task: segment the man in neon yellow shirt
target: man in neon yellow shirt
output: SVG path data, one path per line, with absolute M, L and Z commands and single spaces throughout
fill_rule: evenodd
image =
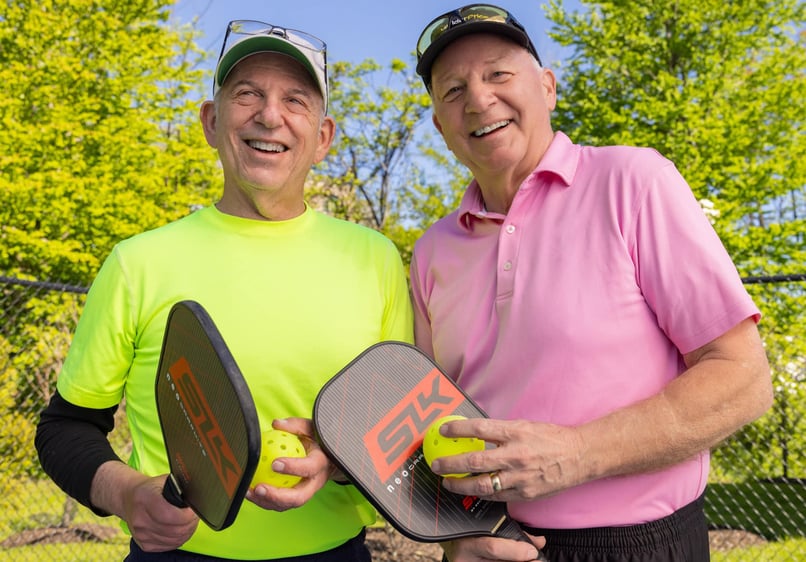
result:
M 315 444 L 310 416 L 315 395 L 323 384 L 368 345 L 387 339 L 412 341 L 412 315 L 404 269 L 393 244 L 375 231 L 320 214 L 306 205 L 302 190 L 311 166 L 325 157 L 335 134 L 335 122 L 328 116 L 324 42 L 305 33 L 257 22 L 237 21 L 229 25 L 214 79 L 214 99 L 204 103 L 199 114 L 208 143 L 218 151 L 224 174 L 224 194 L 218 203 L 173 223 L 119 243 L 103 265 L 91 289 L 69 353 L 57 383 L 57 394 L 43 413 L 35 440 L 43 467 L 65 491 L 98 513 L 120 516 L 132 536 L 130 560 L 370 560 L 362 532 L 376 514 L 354 487 L 333 481 L 334 468 Z M 192 510 L 173 507 L 160 496 L 168 465 L 155 408 L 154 381 L 168 311 L 176 301 L 195 299 L 210 312 L 251 388 L 263 429 L 273 426 L 307 437 L 308 457 L 289 460 L 273 469 L 304 477 L 294 488 L 282 489 L 260 484 L 250 490 L 234 525 L 218 533 L 199 523 Z M 113 415 L 124 396 L 134 450 L 126 465 L 110 449 L 106 435 L 113 428 Z

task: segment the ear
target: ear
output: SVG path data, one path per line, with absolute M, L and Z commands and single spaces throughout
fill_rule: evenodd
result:
M 441 125 L 435 112 L 433 112 L 432 115 L 432 123 L 433 123 L 435 127 L 442 136 L 443 133 L 443 129 Z
M 551 112 L 554 110 L 556 106 L 557 97 L 556 84 L 556 77 L 551 69 L 544 68 L 542 71 L 541 80 L 541 84 L 547 106 Z
M 331 116 L 327 115 L 323 119 L 319 129 L 318 144 L 315 154 L 315 163 L 319 163 L 326 157 L 335 136 L 336 126 L 335 120 Z
M 214 102 L 210 100 L 206 100 L 201 106 L 199 114 L 200 119 L 206 140 L 209 146 L 216 149 L 216 126 L 217 122 L 215 106 Z

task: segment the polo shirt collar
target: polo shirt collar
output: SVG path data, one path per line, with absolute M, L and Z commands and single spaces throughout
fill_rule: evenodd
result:
M 572 143 L 570 139 L 563 132 L 557 131 L 549 147 L 536 168 L 526 179 L 520 188 L 533 185 L 538 175 L 547 174 L 554 175 L 562 181 L 569 188 L 576 172 L 579 159 L 581 147 Z M 466 189 L 457 212 L 457 219 L 460 227 L 470 230 L 473 219 L 492 219 L 496 218 L 503 219 L 503 214 L 485 211 L 481 192 L 477 182 L 474 178 Z

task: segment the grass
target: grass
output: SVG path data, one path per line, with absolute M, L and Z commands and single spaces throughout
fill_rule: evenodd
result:
M 761 536 L 770 541 L 806 538 L 806 487 L 801 483 L 746 482 L 735 484 L 709 484 L 706 499 L 706 515 L 712 527 L 717 528 L 738 529 L 752 532 Z
M 728 552 L 715 552 L 711 554 L 711 562 L 806 562 L 806 540 L 802 539 L 792 539 L 784 541 L 768 543 L 766 545 L 734 549 Z
M 109 543 L 105 544 L 91 543 L 71 543 L 27 546 L 10 549 L 0 548 L 0 561 L 5 562 L 90 562 L 107 561 L 111 562 L 123 560 L 128 553 L 128 540 L 119 544 Z
M 793 562 L 806 562 L 806 485 L 796 484 L 754 482 L 735 484 L 709 484 L 705 512 L 712 527 L 746 530 L 758 534 L 771 542 L 763 545 L 712 553 L 712 562 L 780 561 Z M 64 507 L 64 495 L 50 481 L 24 482 L 7 479 L 0 484 L 0 542 L 19 531 L 57 525 Z M 0 547 L 0 562 L 89 562 L 122 560 L 128 551 L 128 539 L 121 531 L 107 543 L 83 543 L 43 544 L 10 548 Z M 74 517 L 74 523 L 92 523 L 118 528 L 118 521 L 114 518 L 98 518 L 81 506 Z M 382 526 L 384 522 L 379 518 L 378 526 Z
M 65 495 L 50 481 L 40 481 L 36 482 L 4 479 L 0 493 L 0 543 L 19 532 L 58 525 L 65 503 Z M 39 544 L 9 548 L 0 547 L 0 562 L 89 562 L 122 560 L 128 552 L 128 538 L 120 529 L 118 520 L 114 517 L 106 518 L 97 517 L 84 507 L 77 507 L 73 521 L 74 523 L 102 525 L 117 530 L 116 537 L 105 543 L 91 542 L 77 542 L 57 544 Z
M 794 562 L 806 562 L 806 487 L 801 483 L 746 482 L 734 484 L 709 483 L 706 499 L 706 514 L 711 528 L 745 530 L 756 534 L 771 542 L 763 545 L 734 549 L 728 552 L 713 552 L 711 558 L 713 562 L 779 561 Z

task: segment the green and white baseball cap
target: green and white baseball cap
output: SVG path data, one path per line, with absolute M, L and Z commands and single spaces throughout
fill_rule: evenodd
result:
M 263 52 L 276 52 L 290 56 L 302 64 L 314 79 L 322 95 L 326 112 L 328 103 L 328 94 L 326 52 L 326 44 L 315 36 L 296 30 L 276 26 L 262 22 L 249 20 L 234 20 L 229 23 L 219 59 L 215 71 L 213 93 L 215 95 L 235 66 L 250 55 Z

